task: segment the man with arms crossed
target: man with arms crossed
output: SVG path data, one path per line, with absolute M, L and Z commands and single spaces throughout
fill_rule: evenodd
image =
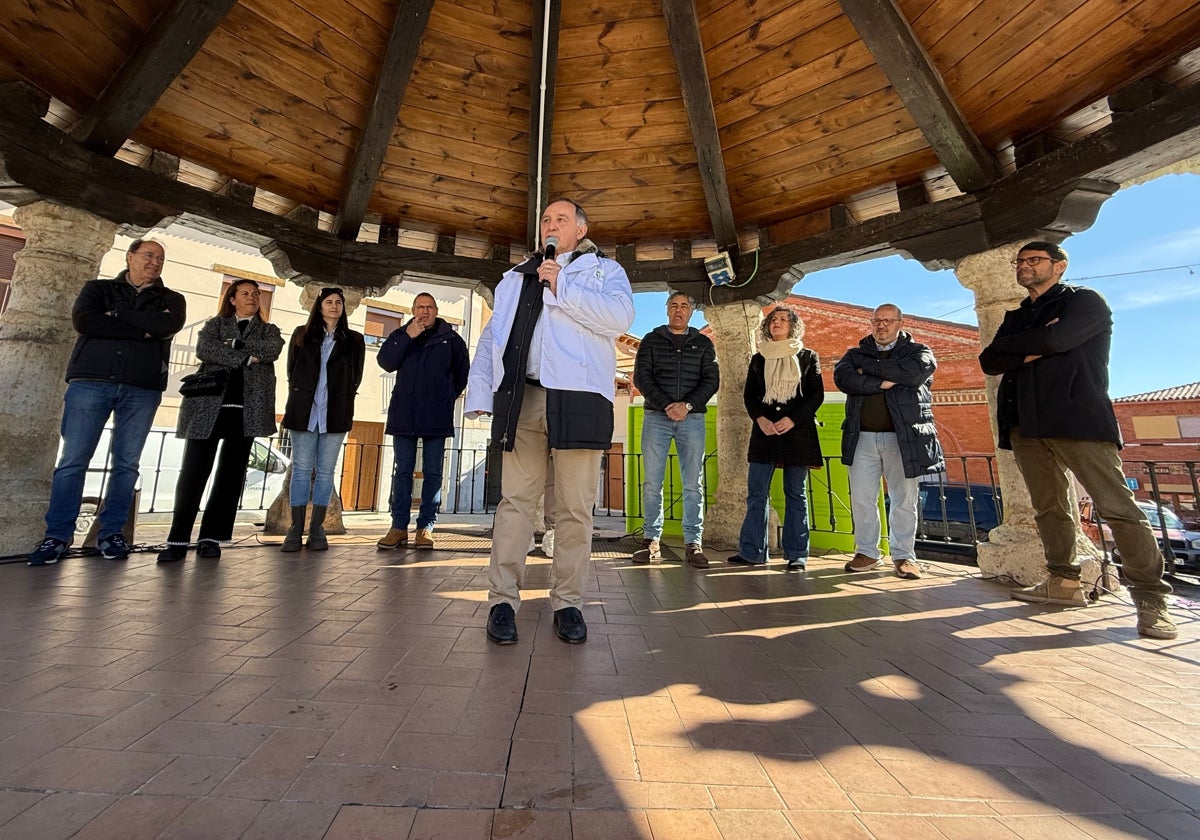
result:
M 889 503 L 888 534 L 895 574 L 902 579 L 920 579 L 915 552 L 919 497 L 919 477 L 944 471 L 944 457 L 933 420 L 931 386 L 936 364 L 932 351 L 902 330 L 903 316 L 895 304 L 883 304 L 875 309 L 870 322 L 873 332 L 848 351 L 834 368 L 834 382 L 847 396 L 842 442 L 842 461 L 848 465 L 856 554 L 845 566 L 847 572 L 866 572 L 882 564 L 880 548 L 881 529 L 878 500 L 881 477 L 886 480 Z
M 1087 606 L 1076 549 L 1079 511 L 1070 503 L 1068 470 L 1080 482 L 1111 529 L 1137 610 L 1137 633 L 1161 640 L 1178 636 L 1165 601 L 1172 588 L 1162 580 L 1163 558 L 1150 526 L 1125 482 L 1118 451 L 1123 442 L 1108 393 L 1108 368 L 1113 316 L 1105 300 L 1094 290 L 1061 282 L 1069 261 L 1066 252 L 1055 243 L 1036 241 L 1025 244 L 1013 261 L 1017 281 L 1029 294 L 1016 310 L 1008 311 L 992 342 L 979 356 L 984 373 L 1002 376 L 997 397 L 998 447 L 1011 450 L 1030 494 L 1049 574 L 1040 584 L 1012 590 L 1012 597 L 1026 602 Z

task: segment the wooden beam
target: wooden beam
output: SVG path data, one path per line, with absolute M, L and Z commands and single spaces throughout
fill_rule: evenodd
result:
M 550 161 L 551 157 L 555 82 L 561 13 L 561 0 L 540 0 L 533 4 L 530 109 L 527 222 L 527 250 L 536 250 L 540 236 L 540 218 L 549 200 Z
M 193 57 L 235 4 L 236 0 L 177 0 L 156 19 L 135 53 L 131 54 L 70 134 L 90 151 L 113 156 L 157 102 L 162 94 Z
M 384 56 L 376 81 L 368 114 L 349 169 L 346 174 L 333 228 L 335 235 L 342 239 L 353 240 L 357 237 L 391 137 L 396 125 L 397 117 L 429 18 L 433 0 L 401 0 L 398 6 Z
M 1100 203 L 1125 182 L 1192 155 L 1200 142 L 1200 89 L 1200 84 L 1162 97 L 1066 147 L 1050 153 L 979 192 L 916 207 L 841 228 L 828 227 L 798 241 L 765 246 L 755 255 L 741 256 L 737 274 L 748 278 L 758 262 L 755 278 L 742 288 L 719 287 L 711 291 L 716 304 L 753 299 L 765 301 L 785 296 L 802 273 L 902 252 L 924 263 L 944 263 L 1040 233 L 1060 236 L 1090 226 Z M 14 97 L 11 85 L 0 85 L 0 198 L 21 205 L 41 198 L 56 201 L 144 231 L 170 219 L 261 247 L 283 277 L 318 279 L 354 288 L 384 288 L 407 270 L 436 276 L 461 287 L 493 286 L 512 263 L 370 243 L 349 242 L 314 228 L 157 175 L 148 170 L 88 150 L 27 110 L 2 107 Z M 705 282 L 702 259 L 637 262 L 635 245 L 623 244 L 615 249 L 636 291 L 667 290 Z
M 970 192 L 984 188 L 999 177 L 999 167 L 974 133 L 946 87 L 943 79 L 894 0 L 840 0 L 843 10 L 902 100 L 907 110 L 960 190 Z
M 697 14 L 693 0 L 663 0 L 662 7 L 680 82 L 691 133 L 697 156 L 702 185 L 715 239 L 719 248 L 729 252 L 734 259 L 738 253 L 738 240 L 725 168 Z
M 1113 194 L 1120 185 L 1192 155 L 1200 143 L 1200 84 L 1168 94 L 1063 148 L 1054 150 L 976 194 L 962 195 L 869 220 L 846 228 L 827 230 L 794 242 L 765 248 L 759 254 L 759 272 L 753 282 L 739 289 L 714 288 L 713 300 L 720 304 L 750 298 L 767 300 L 787 295 L 791 287 L 788 272 L 811 272 L 901 252 L 925 264 L 949 264 L 962 257 L 1040 235 L 1062 236 L 1091 226 L 1102 202 Z M 737 272 L 740 277 L 754 267 L 745 256 Z

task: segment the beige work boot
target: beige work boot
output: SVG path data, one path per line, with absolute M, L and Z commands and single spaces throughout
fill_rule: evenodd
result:
M 1052 575 L 1040 583 L 1027 587 L 1010 589 L 1010 595 L 1013 599 L 1031 603 L 1041 603 L 1080 607 L 1088 607 L 1088 602 L 1079 581 Z
M 408 533 L 406 529 L 391 528 L 384 537 L 377 542 L 377 548 L 381 550 L 391 550 L 404 547 L 408 544 Z
M 1170 616 L 1165 602 L 1162 598 L 1144 597 L 1135 597 L 1134 601 L 1137 611 L 1137 628 L 1139 635 L 1156 639 L 1170 640 L 1178 637 L 1178 630 Z
M 431 549 L 434 548 L 434 540 L 432 531 L 427 528 L 423 528 L 417 530 L 415 541 L 415 548 Z

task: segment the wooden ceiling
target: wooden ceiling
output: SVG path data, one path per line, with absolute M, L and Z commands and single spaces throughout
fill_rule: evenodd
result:
M 37 195 L 70 202 L 137 226 L 178 214 L 250 233 L 291 271 L 371 287 L 398 267 L 479 281 L 535 245 L 537 211 L 550 197 L 571 195 L 588 209 L 594 238 L 616 251 L 642 288 L 701 282 L 701 258 L 725 249 L 733 256 L 744 291 L 719 290 L 727 299 L 785 291 L 802 271 L 897 250 L 934 262 L 1043 230 L 1064 234 L 1087 223 L 1118 177 L 1195 153 L 1200 72 L 1200 5 L 1191 0 L 541 0 L 24 0 L 0 18 L 0 83 L 5 82 L 0 120 L 0 197 L 23 202 Z M 1137 131 L 1123 116 L 1156 124 Z M 1028 190 L 1055 200 L 1029 201 Z

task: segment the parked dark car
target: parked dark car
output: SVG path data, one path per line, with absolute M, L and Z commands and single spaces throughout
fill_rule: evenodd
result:
M 979 484 L 926 482 L 921 485 L 918 512 L 917 549 L 925 554 L 938 553 L 972 557 L 976 556 L 975 546 L 979 542 L 986 541 L 991 530 L 999 525 L 1002 519 L 1002 504 L 998 487 L 988 484 Z

